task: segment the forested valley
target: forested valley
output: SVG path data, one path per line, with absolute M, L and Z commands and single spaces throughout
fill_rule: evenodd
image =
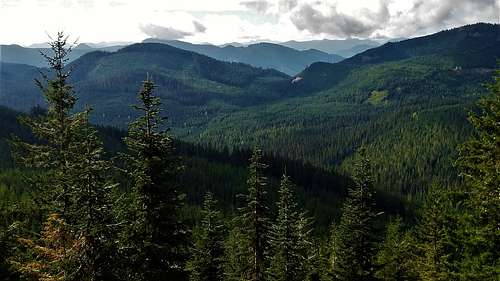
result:
M 299 74 L 306 81 L 293 90 L 287 85 L 289 76 L 272 70 L 263 70 L 237 64 L 225 64 L 175 50 L 179 60 L 195 56 L 195 71 L 201 78 L 189 89 L 156 73 L 141 72 L 143 82 L 132 84 L 141 68 L 134 69 L 132 80 L 121 72 L 116 76 L 110 75 L 113 63 L 98 65 L 97 69 L 110 74 L 109 80 L 72 80 L 73 76 L 98 76 L 95 71 L 83 72 L 93 64 L 77 66 L 81 59 L 66 65 L 71 49 L 64 34 L 60 33 L 51 44 L 53 54 L 44 56 L 48 64 L 37 83 L 46 107 L 18 108 L 0 107 L 0 280 L 35 280 L 39 281 L 88 280 L 294 281 L 311 280 L 499 280 L 500 271 L 500 72 L 474 68 L 450 70 L 461 53 L 440 55 L 442 45 L 417 56 L 420 49 L 408 43 L 409 54 L 361 67 L 356 58 L 332 65 L 314 64 Z M 82 104 L 79 91 L 88 92 L 116 87 L 117 77 L 124 78 L 123 92 L 135 88 L 134 107 L 124 110 L 121 120 L 110 120 L 101 104 L 97 115 L 93 104 Z M 190 111 L 197 98 L 208 98 L 193 88 L 212 87 L 205 95 L 223 95 L 213 108 L 199 109 L 214 118 L 207 121 Z M 175 108 L 179 121 L 167 118 L 170 103 L 164 104 L 157 85 L 174 88 L 185 94 L 177 102 L 187 108 Z M 170 47 L 151 45 L 130 45 L 115 64 L 123 64 L 130 52 L 162 52 Z M 298 124 L 292 124 L 299 107 L 285 107 L 303 102 L 312 108 Z M 332 79 L 309 84 L 308 78 L 326 72 L 336 72 Z M 262 99 L 249 106 L 242 102 L 252 90 Z M 327 109 L 320 107 L 323 102 L 337 105 L 326 120 L 320 120 Z M 273 127 L 286 113 L 291 117 L 283 128 Z M 85 56 L 98 60 L 113 56 L 102 53 L 90 53 Z M 471 57 L 494 57 L 496 50 L 488 54 L 469 53 Z M 313 89 L 320 94 L 304 97 L 300 92 Z M 297 147 L 287 147 L 286 135 L 296 141 Z M 317 136 L 322 129 L 323 138 L 316 141 L 304 136 Z M 367 52 L 364 60 L 380 58 Z M 103 96 L 93 96 L 95 103 L 102 102 Z M 10 101 L 10 105 L 21 105 L 21 100 Z M 252 124 L 260 121 L 265 125 L 257 128 Z M 382 128 L 387 129 L 380 135 L 373 133 Z M 436 79 L 424 85 L 423 81 L 432 77 Z M 394 81 L 386 77 L 398 72 Z M 348 104 L 354 100 L 359 103 L 359 107 Z M 268 107 L 263 100 L 275 102 Z M 34 90 L 21 84 L 20 89 Z M 443 90 L 442 96 L 432 94 Z M 265 113 L 257 116 L 263 106 Z

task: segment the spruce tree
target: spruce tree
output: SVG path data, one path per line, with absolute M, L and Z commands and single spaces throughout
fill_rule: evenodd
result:
M 249 258 L 252 254 L 250 245 L 250 241 L 246 236 L 243 229 L 243 223 L 239 222 L 240 217 L 236 217 L 230 224 L 228 235 L 224 243 L 224 264 L 223 262 L 224 281 L 247 281 L 247 278 L 250 267 L 250 262 Z
M 392 281 L 416 280 L 416 274 L 414 268 L 414 261 L 416 257 L 416 254 L 414 250 L 415 242 L 409 231 L 404 230 L 404 226 L 401 218 L 399 216 L 395 218 L 388 224 L 386 234 L 383 245 L 377 256 L 376 264 L 380 267 L 375 276 L 381 280 Z
M 461 246 L 457 236 L 457 228 L 458 223 L 453 211 L 453 203 L 447 191 L 434 183 L 429 189 L 426 194 L 420 221 L 416 233 L 418 254 L 416 266 L 421 280 L 428 281 L 455 280 L 454 273 L 457 272 L 457 260 L 460 258 Z
M 148 78 L 143 84 L 139 97 L 141 104 L 133 107 L 140 112 L 140 117 L 131 124 L 125 142 L 128 148 L 128 153 L 125 157 L 127 164 L 126 168 L 132 177 L 135 201 L 126 235 L 128 239 L 125 243 L 125 251 L 132 263 L 129 279 L 148 280 L 177 280 L 185 277 L 184 267 L 187 257 L 187 237 L 188 233 L 180 215 L 184 196 L 179 192 L 178 175 L 182 167 L 173 147 L 172 139 L 164 125 L 165 118 L 160 117 L 160 99 L 153 95 L 154 83 Z
M 208 192 L 205 196 L 202 213 L 203 217 L 200 228 L 196 231 L 194 231 L 194 247 L 192 257 L 188 263 L 188 269 L 190 272 L 190 281 L 223 281 L 223 270 L 222 272 L 224 248 L 223 246 L 224 236 L 224 225 L 221 219 L 221 214 L 216 208 L 217 201 L 213 198 L 213 194 Z
M 111 280 L 113 268 L 112 263 L 112 231 L 108 226 L 112 221 L 110 190 L 114 185 L 109 182 L 107 172 L 111 165 L 104 159 L 102 142 L 98 139 L 96 130 L 89 124 L 89 109 L 79 113 L 72 113 L 76 98 L 73 88 L 67 82 L 70 73 L 65 70 L 65 63 L 72 47 L 67 47 L 67 37 L 59 32 L 57 38 L 51 44 L 53 56 L 45 55 L 53 74 L 43 75 L 44 82 L 38 82 L 47 100 L 48 109 L 45 114 L 24 117 L 22 121 L 30 128 L 38 139 L 37 143 L 27 143 L 16 139 L 12 142 L 16 159 L 29 168 L 36 169 L 34 176 L 30 180 L 35 186 L 40 188 L 36 194 L 43 194 L 37 199 L 44 202 L 45 210 L 58 215 L 70 229 L 81 244 L 77 255 L 73 255 L 74 271 L 70 275 L 77 280 Z
M 242 229 L 250 247 L 250 254 L 248 257 L 248 270 L 246 278 L 250 281 L 261 281 L 265 279 L 266 261 L 266 256 L 268 248 L 268 233 L 269 223 L 266 191 L 268 184 L 267 179 L 263 172 L 268 166 L 262 163 L 262 151 L 256 148 L 251 156 L 249 170 L 249 177 L 247 182 L 248 188 L 248 195 L 245 196 L 246 204 L 241 210 L 241 216 L 239 220 Z
M 373 280 L 374 268 L 374 259 L 377 239 L 375 233 L 376 214 L 374 208 L 375 203 L 373 197 L 374 192 L 372 178 L 370 172 L 370 162 L 366 155 L 366 150 L 363 148 L 359 150 L 359 159 L 355 165 L 353 177 L 355 185 L 350 187 L 348 196 L 343 205 L 340 222 L 335 232 L 335 249 L 333 253 L 335 260 L 333 271 L 333 276 L 335 280 L 356 280 L 360 281 Z
M 272 253 L 269 271 L 269 280 L 282 281 L 293 281 L 306 280 L 311 271 L 310 266 L 310 252 L 312 244 L 310 239 L 311 223 L 305 214 L 299 210 L 295 197 L 292 190 L 293 185 L 288 176 L 283 175 L 279 191 L 279 198 L 277 204 L 278 215 L 270 230 L 270 248 Z
M 467 184 L 469 197 L 467 205 L 471 211 L 470 216 L 466 217 L 467 223 L 467 248 L 463 265 L 462 278 L 469 280 L 498 280 L 500 273 L 500 178 L 500 69 L 496 74 L 493 83 L 488 86 L 490 93 L 479 101 L 480 113 L 470 113 L 469 119 L 473 126 L 476 134 L 467 142 L 459 147 L 459 156 L 458 163 L 462 176 Z
M 87 123 L 80 133 L 81 142 L 79 160 L 69 175 L 74 179 L 72 197 L 74 203 L 70 209 L 70 214 L 75 214 L 74 227 L 76 233 L 82 242 L 78 257 L 80 266 L 74 276 L 79 280 L 112 280 L 117 279 L 114 273 L 116 252 L 115 235 L 116 229 L 112 227 L 115 223 L 112 210 L 111 192 L 116 185 L 109 180 L 111 165 L 108 160 L 104 160 L 103 143 L 99 140 L 97 130 Z M 88 110 L 85 119 L 88 121 Z

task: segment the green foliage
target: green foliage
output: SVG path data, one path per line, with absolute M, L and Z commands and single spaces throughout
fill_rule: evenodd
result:
M 248 273 L 250 269 L 250 260 L 252 256 L 250 241 L 247 236 L 240 221 L 237 218 L 231 223 L 229 233 L 224 244 L 224 261 L 223 268 L 225 281 L 248 281 Z
M 306 280 L 311 272 L 311 249 L 312 243 L 310 235 L 311 233 L 310 220 L 303 211 L 298 208 L 292 189 L 294 188 L 288 176 L 283 175 L 279 191 L 279 198 L 277 202 L 278 215 L 275 221 L 270 228 L 269 240 L 270 246 L 270 265 L 268 271 L 269 276 L 267 280 L 284 281 L 291 281 Z
M 112 203 L 112 192 L 117 185 L 112 182 L 110 178 L 111 163 L 104 159 L 102 142 L 98 138 L 97 131 L 88 124 L 81 132 L 80 154 L 77 163 L 68 176 L 75 181 L 72 185 L 74 189 L 73 202 L 69 212 L 76 215 L 73 225 L 77 236 L 82 238 L 82 242 L 77 255 L 81 263 L 79 270 L 74 273 L 74 278 L 81 280 L 117 280 L 114 272 L 117 252 L 116 237 L 116 227 L 112 227 L 116 222 L 113 216 Z
M 111 250 L 114 242 L 113 233 L 109 226 L 113 223 L 110 198 L 110 190 L 113 186 L 107 177 L 110 164 L 104 160 L 102 142 L 98 141 L 97 132 L 88 122 L 88 111 L 73 114 L 72 110 L 76 100 L 72 87 L 67 83 L 69 76 L 64 64 L 71 49 L 66 47 L 67 37 L 62 33 L 58 33 L 57 38 L 51 44 L 54 57 L 45 56 L 55 77 L 51 80 L 48 75 L 44 75 L 45 83 L 37 82 L 44 93 L 49 106 L 46 113 L 23 116 L 22 122 L 28 126 L 37 138 L 37 142 L 26 142 L 18 138 L 14 139 L 12 144 L 18 162 L 36 172 L 29 174 L 28 183 L 34 185 L 35 202 L 41 206 L 40 216 L 47 212 L 61 220 L 68 228 L 67 233 L 80 243 L 77 251 L 71 255 L 71 261 L 67 260 L 63 252 L 60 263 L 70 262 L 73 266 L 67 269 L 61 280 L 76 278 L 80 280 L 112 280 L 113 260 L 114 255 Z M 41 258 L 40 263 L 51 263 L 52 256 L 40 254 Z M 29 263 L 20 266 L 21 270 L 29 270 Z M 49 274 L 49 278 L 57 279 L 59 275 Z M 28 237 L 23 241 L 32 241 Z M 43 276 L 33 278 L 43 279 Z
M 194 247 L 192 251 L 192 256 L 187 265 L 187 269 L 190 273 L 190 281 L 223 281 L 223 267 L 222 269 L 224 250 L 224 225 L 222 221 L 221 213 L 216 208 L 217 201 L 214 198 L 212 193 L 208 192 L 205 197 L 202 213 L 203 217 L 199 229 L 194 230 Z
M 250 160 L 249 171 L 249 177 L 247 181 L 248 190 L 248 194 L 244 196 L 246 205 L 241 210 L 240 218 L 237 221 L 242 225 L 238 226 L 243 230 L 244 236 L 248 241 L 242 243 L 248 243 L 251 254 L 247 256 L 248 270 L 246 273 L 246 279 L 254 281 L 262 281 L 265 277 L 265 269 L 267 265 L 266 254 L 268 247 L 269 216 L 266 196 L 268 185 L 267 179 L 264 174 L 264 171 L 268 166 L 262 162 L 262 151 L 256 147 Z
M 387 227 L 386 234 L 382 247 L 377 256 L 376 263 L 379 268 L 376 273 L 376 277 L 382 280 L 392 281 L 413 280 L 417 280 L 417 273 L 414 267 L 414 261 L 417 254 L 413 252 L 415 241 L 411 233 L 405 230 L 402 219 L 399 216 L 390 221 Z
M 381 91 L 373 90 L 375 91 L 372 91 L 368 99 L 367 100 L 368 103 L 372 105 L 380 105 L 387 104 L 386 98 L 388 97 L 388 92 L 383 90 Z
M 500 74 L 498 71 L 495 82 L 488 87 L 491 94 L 480 100 L 480 113 L 471 113 L 469 119 L 475 129 L 475 133 L 473 137 L 459 148 L 459 156 L 458 163 L 468 188 L 468 196 L 467 205 L 471 211 L 470 216 L 466 217 L 468 233 L 467 240 L 467 251 L 465 255 L 463 279 L 474 280 L 494 280 L 500 276 L 500 235 L 498 228 L 500 216 L 500 170 Z
M 431 280 L 435 281 L 440 280 L 456 280 L 454 275 L 458 270 L 456 267 L 461 258 L 463 243 L 459 238 L 458 230 L 460 226 L 455 212 L 457 207 L 460 208 L 449 192 L 436 184 L 429 189 L 425 199 L 421 219 L 416 232 L 418 251 L 418 256 L 416 265 L 419 276 L 421 280 Z
M 355 168 L 354 175 L 355 185 L 349 191 L 349 195 L 344 204 L 342 210 L 342 214 L 339 225 L 335 230 L 334 244 L 333 253 L 334 263 L 332 263 L 334 280 L 373 280 L 374 272 L 374 260 L 377 240 L 375 224 L 376 216 L 373 195 L 373 184 L 370 172 L 370 165 L 364 147 L 359 152 L 359 158 Z
M 187 229 L 179 216 L 183 203 L 183 196 L 180 192 L 177 180 L 181 165 L 172 145 L 172 140 L 167 131 L 162 128 L 164 119 L 160 115 L 160 100 L 153 95 L 154 84 L 149 78 L 143 83 L 143 87 L 139 94 L 141 104 L 135 107 L 141 114 L 139 118 L 130 125 L 129 134 L 125 139 L 128 149 L 128 154 L 124 155 L 127 164 L 127 168 L 133 182 L 134 201 L 126 228 L 125 254 L 131 263 L 127 270 L 128 278 L 135 280 L 159 280 L 163 278 L 181 278 L 185 275 L 184 270 L 184 264 L 187 252 Z
M 28 143 L 18 139 L 13 140 L 12 145 L 16 160 L 27 168 L 47 170 L 49 174 L 43 179 L 33 177 L 32 181 L 43 181 L 36 183 L 43 188 L 44 196 L 48 201 L 49 208 L 55 207 L 57 211 L 60 211 L 64 220 L 72 223 L 69 212 L 71 205 L 71 179 L 69 173 L 77 163 L 77 158 L 80 143 L 78 139 L 78 133 L 83 128 L 85 121 L 84 114 L 71 114 L 76 99 L 73 88 L 66 83 L 69 76 L 64 67 L 65 60 L 70 50 L 66 48 L 66 37 L 60 32 L 57 38 L 51 45 L 54 53 L 53 57 L 46 56 L 47 61 L 54 72 L 55 78 L 51 80 L 44 74 L 46 87 L 41 82 L 37 82 L 43 91 L 48 104 L 47 114 L 34 117 L 24 117 L 22 121 L 42 143 Z

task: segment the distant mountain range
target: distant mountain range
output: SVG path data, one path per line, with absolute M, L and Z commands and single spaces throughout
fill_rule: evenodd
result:
M 163 40 L 150 38 L 143 41 L 143 43 L 158 43 L 167 44 L 174 47 L 202 54 L 222 61 L 237 62 L 245 63 L 253 66 L 265 68 L 272 68 L 290 75 L 295 75 L 314 62 L 327 62 L 332 63 L 337 62 L 343 59 L 342 57 L 334 54 L 330 54 L 313 49 L 301 51 L 271 43 L 258 43 L 245 46 L 237 46 L 229 45 L 222 47 L 206 44 L 193 44 L 181 41 Z
M 279 43 L 254 43 L 250 44 L 230 43 L 219 46 L 208 44 L 196 44 L 175 40 L 165 40 L 151 38 L 143 40 L 143 43 L 159 43 L 209 56 L 216 59 L 231 62 L 242 62 L 257 67 L 272 68 L 289 75 L 295 75 L 314 62 L 324 62 L 333 63 L 379 45 L 378 41 L 356 39 L 334 40 L 317 40 L 300 42 L 294 41 Z M 45 66 L 45 60 L 39 55 L 40 51 L 50 52 L 48 43 L 40 43 L 24 47 L 17 45 L 0 45 L 0 61 L 8 63 L 21 63 L 41 67 Z M 112 52 L 131 44 L 128 42 L 102 42 L 98 43 L 81 43 L 74 48 L 69 58 L 70 62 L 91 51 L 103 51 Z
M 253 43 L 229 43 L 218 46 L 209 44 L 194 44 L 182 41 L 150 38 L 143 40 L 143 43 L 161 43 L 212 57 L 219 60 L 246 63 L 257 67 L 272 68 L 290 75 L 295 75 L 314 62 L 327 62 L 332 63 L 340 61 L 345 57 L 349 57 L 380 45 L 379 41 L 365 39 L 325 40 L 301 41 L 289 41 L 281 43 L 269 43 L 265 42 Z M 10 63 L 21 63 L 41 67 L 45 66 L 45 60 L 39 55 L 40 51 L 49 52 L 49 43 L 38 43 L 25 47 L 18 45 L 0 45 L 0 61 Z M 102 42 L 98 43 L 81 43 L 76 46 L 68 60 L 72 61 L 91 51 L 103 51 L 112 52 L 134 43 L 128 42 Z M 394 39 L 390 41 L 398 41 L 403 39 Z
M 341 170 L 350 165 L 354 151 L 361 144 L 367 144 L 374 168 L 377 172 L 375 182 L 387 184 L 379 187 L 399 194 L 411 194 L 429 183 L 424 181 L 431 173 L 438 180 L 449 183 L 457 180 L 450 159 L 456 146 L 469 135 L 470 129 L 466 120 L 466 112 L 484 91 L 483 83 L 490 81 L 500 55 L 500 25 L 476 24 L 440 32 L 432 35 L 385 44 L 336 63 L 315 62 L 293 77 L 275 70 L 266 70 L 245 64 L 221 61 L 162 43 L 149 43 L 135 44 L 113 52 L 91 52 L 74 61 L 72 79 L 79 97 L 79 108 L 87 104 L 94 106 L 93 122 L 123 127 L 135 115 L 128 105 L 134 103 L 142 80 L 148 72 L 158 85 L 156 92 L 161 97 L 175 134 L 185 140 L 209 144 L 218 148 L 250 146 L 258 143 L 266 150 L 295 159 L 302 159 L 317 165 L 334 166 Z M 37 75 L 37 68 L 26 65 L 3 63 L 0 69 L 0 104 L 25 111 L 42 100 L 41 95 L 32 82 Z
M 356 39 L 334 40 L 325 39 L 321 40 L 301 41 L 290 41 L 279 43 L 284 46 L 285 46 L 299 50 L 316 49 L 328 53 L 337 54 L 343 57 L 350 57 L 356 54 L 364 51 L 368 49 L 380 46 L 379 42 L 367 39 Z
M 216 59 L 231 62 L 242 62 L 257 67 L 268 68 L 272 68 L 287 74 L 293 75 L 298 73 L 311 64 L 315 62 L 338 62 L 344 58 L 334 54 L 330 54 L 316 50 L 308 50 L 300 51 L 276 44 L 268 43 L 258 43 L 247 46 L 236 47 L 231 45 L 222 47 L 206 44 L 192 44 L 187 42 L 171 40 L 151 39 L 144 40 L 144 43 L 159 43 L 209 56 Z M 40 55 L 40 51 L 46 53 L 51 51 L 43 44 L 36 44 L 37 48 L 28 48 L 17 45 L 1 45 L 0 50 L 1 54 L 0 61 L 8 63 L 19 63 L 42 67 L 46 65 L 45 59 Z M 91 51 L 101 51 L 112 52 L 124 47 L 120 45 L 112 46 L 105 46 L 102 44 L 81 43 L 74 48 L 69 58 L 70 62 Z
M 23 47 L 19 45 L 0 45 L 0 61 L 6 63 L 14 63 L 25 64 L 38 67 L 45 67 L 47 63 L 44 57 L 39 53 L 42 52 L 50 55 L 51 51 L 46 45 L 47 44 L 36 44 L 36 46 L 41 46 L 41 48 L 31 48 Z M 124 46 L 113 46 L 97 48 L 92 47 L 87 44 L 80 44 L 74 47 L 69 56 L 69 63 L 87 53 L 94 51 L 103 51 L 112 52 L 118 50 Z

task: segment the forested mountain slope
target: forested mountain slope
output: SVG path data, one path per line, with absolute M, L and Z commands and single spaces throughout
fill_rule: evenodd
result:
M 380 47 L 371 49 L 335 64 L 321 63 L 316 63 L 305 69 L 299 76 L 303 78 L 301 82 L 317 90 L 324 90 L 330 88 L 346 77 L 352 70 L 376 64 L 414 59 L 428 60 L 430 64 L 440 65 L 442 63 L 452 64 L 453 69 L 472 69 L 487 70 L 497 67 L 497 59 L 500 55 L 500 25 L 479 23 L 449 30 L 442 31 L 431 35 L 410 39 L 394 43 L 389 42 Z
M 472 104 L 485 90 L 481 84 L 490 80 L 500 54 L 500 25 L 476 24 L 442 32 L 428 36 L 385 45 L 365 52 L 336 64 L 316 63 L 302 72 L 299 76 L 302 80 L 294 84 L 297 88 L 317 93 L 302 97 L 294 98 L 268 105 L 252 107 L 240 112 L 214 119 L 202 134 L 189 137 L 194 141 L 235 145 L 261 143 L 264 148 L 294 158 L 308 160 L 319 165 L 348 167 L 355 148 L 364 143 L 369 144 L 369 153 L 372 159 L 378 187 L 385 190 L 412 196 L 419 193 L 434 179 L 449 184 L 456 183 L 457 179 L 451 160 L 457 144 L 462 142 L 469 134 L 470 128 L 466 121 L 466 112 L 473 108 Z
M 188 131 L 198 128 L 209 119 L 221 112 L 231 112 L 241 107 L 267 102 L 291 95 L 290 86 L 291 77 L 275 70 L 266 70 L 239 63 L 222 62 L 208 57 L 162 44 L 147 43 L 131 45 L 113 53 L 101 52 L 93 52 L 83 56 L 71 64 L 72 72 L 71 78 L 79 97 L 78 107 L 89 105 L 95 108 L 94 121 L 101 124 L 113 125 L 124 128 L 132 116 L 130 105 L 136 101 L 136 93 L 140 84 L 148 75 L 154 79 L 158 87 L 157 92 L 169 109 L 169 115 L 175 128 L 182 128 Z M 36 69 L 30 66 L 4 63 L 2 67 L 0 99 L 3 105 L 25 111 L 37 104 L 43 104 L 43 99 L 33 81 L 38 75 Z
M 193 44 L 187 42 L 172 40 L 163 40 L 151 38 L 143 41 L 145 43 L 161 43 L 170 45 L 174 47 L 202 54 L 222 61 L 239 62 L 249 64 L 256 67 L 268 68 L 272 68 L 290 75 L 295 75 L 314 62 L 327 62 L 332 63 L 337 62 L 343 59 L 341 56 L 327 53 L 313 49 L 299 50 L 294 49 L 277 44 L 267 43 L 259 43 L 246 46 L 235 46 L 229 45 L 222 47 L 213 45 Z
M 251 150 L 223 151 L 217 151 L 213 149 L 176 140 L 175 146 L 185 168 L 182 177 L 183 187 L 193 208 L 202 203 L 203 195 L 208 191 L 215 193 L 222 202 L 226 212 L 234 212 L 241 202 L 237 198 L 237 194 L 244 193 L 246 181 L 248 160 L 251 154 Z M 351 183 L 350 178 L 331 171 L 315 167 L 299 161 L 294 161 L 265 154 L 264 160 L 269 166 L 267 173 L 270 177 L 273 188 L 269 191 L 271 196 L 275 198 L 279 179 L 286 168 L 288 174 L 300 186 L 299 195 L 309 211 L 318 219 L 317 224 L 320 231 L 326 231 L 330 221 L 339 214 L 340 201 L 346 196 L 347 185 Z M 27 126 L 21 125 L 20 116 L 26 116 L 26 113 L 22 113 L 0 106 L 0 199 L 0 206 L 8 206 L 33 191 L 23 180 L 22 173 L 27 172 L 16 169 L 17 165 L 13 161 L 9 143 L 14 136 L 33 143 L 35 139 Z M 116 157 L 116 152 L 124 152 L 125 146 L 123 139 L 126 135 L 126 131 L 108 127 L 98 126 L 99 136 L 103 141 L 108 157 Z M 381 193 L 377 200 L 381 207 L 389 212 L 401 211 L 401 202 L 395 201 Z M 37 116 L 46 112 L 41 108 L 34 108 L 28 115 Z M 123 188 L 128 187 L 127 183 L 123 183 Z

